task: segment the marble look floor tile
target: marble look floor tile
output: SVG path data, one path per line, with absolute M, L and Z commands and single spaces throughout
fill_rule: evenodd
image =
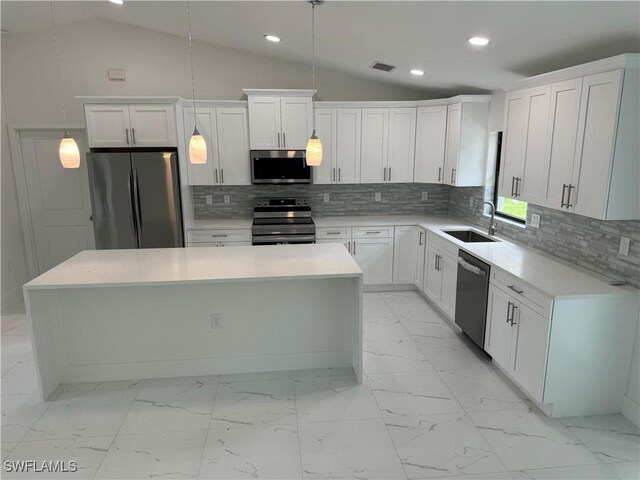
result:
M 196 387 L 205 384 L 217 384 L 221 376 L 215 375 L 209 376 L 176 377 L 148 379 L 144 380 L 142 387 L 164 387 L 187 386 L 191 386 Z
M 26 435 L 25 440 L 39 440 L 63 438 L 110 436 L 115 435 L 127 414 L 137 394 L 137 390 L 120 390 L 116 391 L 80 393 L 60 393 L 47 410 Z
M 369 342 L 364 346 L 363 355 L 364 371 L 369 374 L 408 372 L 433 371 L 432 367 L 415 343 L 412 339 L 411 341 L 389 342 Z
M 504 471 L 504 466 L 472 422 L 464 413 L 419 416 L 415 417 L 386 419 L 386 423 L 405 470 L 409 478 L 426 478 L 447 475 L 474 474 Z
M 2 395 L 23 395 L 37 394 L 38 392 L 37 380 L 35 368 L 33 365 L 26 363 L 17 363 L 16 365 L 3 375 L 1 379 Z
M 207 434 L 207 430 L 194 431 L 117 436 L 106 455 L 95 477 L 97 479 L 175 478 L 180 479 L 197 478 Z
M 411 341 L 411 337 L 399 320 L 394 317 L 389 318 L 372 318 L 365 321 L 363 326 L 364 340 L 366 342 L 378 342 L 403 341 L 407 342 Z
M 237 383 L 257 381 L 285 380 L 289 380 L 293 378 L 293 372 L 289 370 L 285 370 L 283 371 L 274 371 L 250 373 L 230 374 L 220 376 L 220 383 Z
M 34 424 L 50 406 L 52 402 L 41 402 L 38 395 L 4 395 L 1 402 L 2 418 L 1 426 L 2 436 L 2 442 L 17 442 L 23 439 L 26 434 Z
M 380 411 L 372 392 L 366 382 L 359 384 L 354 375 L 348 376 L 309 378 L 294 381 L 299 423 L 354 419 L 380 418 Z
M 282 426 L 241 428 L 213 429 L 209 430 L 199 475 L 200 479 L 296 479 L 301 477 L 301 467 L 300 452 L 297 427 L 293 425 Z
M 304 478 L 323 479 L 401 479 L 406 477 L 393 444 L 383 421 L 379 419 L 356 420 L 302 424 L 299 427 L 300 443 Z
M 18 444 L 15 442 L 6 442 L 2 441 L 1 446 L 1 458 L 3 462 L 15 448 Z
M 372 375 L 368 376 L 370 385 L 382 413 L 383 417 L 412 416 L 436 413 L 442 413 L 463 412 L 464 410 L 447 387 L 435 372 L 425 372 L 399 373 Z
M 42 461 L 64 461 L 69 468 L 69 461 L 75 461 L 77 466 L 77 472 L 51 472 L 43 473 L 33 472 L 27 473 L 10 472 L 3 472 L 2 478 L 39 479 L 67 478 L 74 479 L 92 479 L 106 454 L 114 437 L 107 437 L 64 439 L 22 442 L 18 445 L 9 456 L 7 460 L 12 461 L 37 460 L 41 466 Z
M 73 392 L 111 391 L 118 390 L 139 389 L 143 384 L 145 380 L 125 380 L 121 381 L 90 382 L 65 384 L 62 391 L 66 393 Z
M 621 414 L 613 415 L 604 415 L 562 418 L 561 422 L 604 462 L 609 463 L 627 461 L 640 461 L 640 430 Z
M 14 365 L 24 358 L 28 354 L 32 354 L 32 347 L 28 335 L 6 335 L 3 331 L 0 343 L 1 341 L 1 358 L 3 366 L 5 365 Z
M 572 479 L 581 480 L 618 480 L 616 474 L 605 465 L 600 464 L 563 467 L 549 468 L 511 472 L 513 479 L 525 479 L 536 480 L 540 479 L 553 480 L 568 480 Z
M 548 418 L 539 411 L 532 409 L 495 411 L 485 412 L 469 412 L 469 416 L 505 465 L 508 470 L 522 470 L 551 467 L 586 465 L 599 463 L 597 457 L 582 444 L 559 421 Z
M 397 291 L 383 292 L 379 292 L 380 297 L 386 299 L 391 299 L 414 298 L 422 298 L 416 291 L 410 290 L 405 291 Z
M 466 411 L 500 410 L 504 409 L 525 408 L 529 406 L 524 401 L 521 394 L 495 371 L 487 370 L 462 370 L 451 372 L 439 372 L 440 376 Z
M 309 378 L 327 377 L 346 376 L 352 376 L 356 373 L 354 373 L 353 367 L 339 367 L 337 368 L 325 368 L 313 369 L 297 370 L 293 371 L 293 376 L 294 380 L 301 380 Z
M 292 424 L 297 423 L 293 379 L 220 384 L 213 409 L 212 416 L 211 428 L 220 428 L 238 426 L 254 426 Z
M 477 369 L 490 367 L 490 358 L 476 346 L 469 341 L 458 338 L 450 339 L 432 339 L 417 341 L 418 347 L 435 369 L 439 371 L 457 371 L 467 369 Z
M 153 387 L 144 387 L 140 389 L 122 425 L 118 434 L 130 434 L 208 429 L 218 384 L 200 384 L 196 386 Z
M 442 339 L 446 340 L 459 339 L 460 335 L 448 324 L 444 322 L 438 323 L 418 322 L 414 322 L 410 324 L 412 328 L 411 335 L 417 343 L 421 343 L 435 339 Z
M 432 480 L 473 480 L 512 480 L 512 476 L 510 472 L 506 471 L 501 472 L 491 472 L 479 474 L 460 475 L 441 477 L 432 477 Z
M 640 478 L 640 462 L 623 462 L 619 463 L 611 463 L 607 465 L 620 479 L 627 480 L 636 480 Z
M 395 299 L 385 299 L 385 301 L 393 313 L 398 316 L 416 318 L 433 316 L 434 312 L 433 308 L 428 305 L 424 299 L 420 298 L 399 298 Z

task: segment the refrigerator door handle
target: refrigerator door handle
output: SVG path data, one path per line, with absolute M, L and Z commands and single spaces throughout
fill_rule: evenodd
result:
M 142 240 L 143 232 L 141 215 L 140 204 L 139 190 L 137 172 L 135 168 L 132 170 L 133 180 L 133 191 L 134 195 L 135 211 L 136 221 L 138 229 L 138 244 L 139 248 L 142 248 Z
M 133 235 L 137 237 L 137 233 L 136 216 L 134 206 L 135 205 L 133 183 L 133 175 L 132 170 L 129 170 L 128 182 L 129 200 L 129 204 L 131 215 L 130 220 L 131 218 L 131 226 Z

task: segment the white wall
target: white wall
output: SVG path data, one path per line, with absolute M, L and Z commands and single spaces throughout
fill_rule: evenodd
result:
M 488 124 L 488 128 L 489 132 L 496 131 L 502 131 L 503 129 L 504 106 L 505 98 L 505 90 L 497 90 L 492 92 L 492 98 L 490 104 Z

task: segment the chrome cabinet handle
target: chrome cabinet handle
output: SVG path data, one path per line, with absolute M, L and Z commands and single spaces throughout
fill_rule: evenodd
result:
M 451 179 L 451 184 L 455 184 L 455 173 L 456 169 L 452 168 Z
M 129 137 L 129 132 L 128 128 L 125 128 L 126 138 L 126 142 L 128 146 L 130 144 Z
M 507 307 L 506 323 L 510 323 L 511 319 L 511 307 L 513 306 L 512 302 L 509 301 Z
M 140 248 L 142 246 L 143 232 L 141 213 L 140 200 L 138 181 L 137 170 L 133 168 L 132 172 L 133 178 L 133 188 L 135 208 L 136 217 L 136 221 L 138 229 L 138 244 Z
M 280 132 L 277 133 L 278 144 L 278 148 L 280 148 Z
M 356 255 L 356 241 L 353 241 L 353 255 Z
M 348 241 L 348 252 L 351 253 L 351 241 Z
M 566 206 L 568 208 L 572 207 L 571 203 L 570 205 L 571 195 L 571 191 L 576 187 L 570 184 L 568 186 L 568 192 Z
M 336 182 L 336 175 L 335 168 L 333 168 L 332 171 L 332 181 Z
M 514 189 L 515 177 L 512 176 L 511 191 L 511 197 L 513 197 L 515 196 Z
M 441 180 L 442 167 L 438 167 L 438 177 L 437 181 L 440 182 Z
M 384 167 L 383 170 L 383 181 L 386 182 L 386 167 Z
M 218 181 L 218 169 L 215 169 L 215 182 L 217 185 Z
M 135 128 L 132 127 L 132 142 L 135 146 L 136 142 L 135 133 Z
M 341 168 L 338 168 L 338 182 L 341 182 Z
M 342 232 L 336 231 L 338 232 L 333 232 L 334 231 L 330 232 L 326 232 L 327 235 L 338 235 Z
M 522 179 L 521 177 L 517 177 L 517 192 L 516 192 L 519 199 L 521 196 L 521 185 Z
M 421 230 L 419 233 L 419 246 L 422 246 L 423 245 L 422 240 L 423 233 Z
M 224 184 L 224 171 L 221 167 L 220 171 L 221 179 L 221 183 Z
M 565 197 L 565 193 L 567 186 L 566 184 L 563 184 L 562 195 L 561 204 L 561 208 L 564 207 L 565 207 L 564 199 Z
M 515 325 L 515 312 L 518 308 L 518 306 L 514 304 L 512 304 L 512 308 L 511 323 L 510 321 L 512 327 L 513 326 Z
M 367 231 L 364 233 L 369 234 L 379 234 L 383 232 L 379 231 Z
M 225 238 L 229 236 L 226 234 L 212 234 L 211 237 L 214 238 Z
M 519 289 L 517 288 L 513 285 L 508 285 L 508 288 L 517 293 L 521 295 L 525 292 L 524 291 L 523 289 Z
M 284 132 L 282 133 L 283 139 L 283 148 L 286 148 L 286 133 Z
M 391 181 L 391 167 L 389 167 L 388 180 L 389 181 Z

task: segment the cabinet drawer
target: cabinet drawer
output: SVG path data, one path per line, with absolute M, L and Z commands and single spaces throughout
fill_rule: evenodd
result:
M 187 233 L 187 242 L 192 243 L 221 242 L 251 242 L 251 232 L 247 229 L 238 229 L 236 230 L 189 230 Z
M 354 238 L 360 239 L 369 238 L 393 238 L 393 226 L 376 226 L 374 227 L 358 227 L 353 229 L 353 234 Z
M 321 228 L 316 228 L 316 237 L 318 240 L 331 239 L 351 239 L 351 229 L 348 227 L 333 228 L 327 227 Z
M 516 277 L 505 272 L 494 268 L 491 274 L 491 281 L 515 298 L 528 305 L 534 310 L 545 315 L 547 318 L 550 314 L 551 306 L 551 300 L 548 296 L 525 283 Z

